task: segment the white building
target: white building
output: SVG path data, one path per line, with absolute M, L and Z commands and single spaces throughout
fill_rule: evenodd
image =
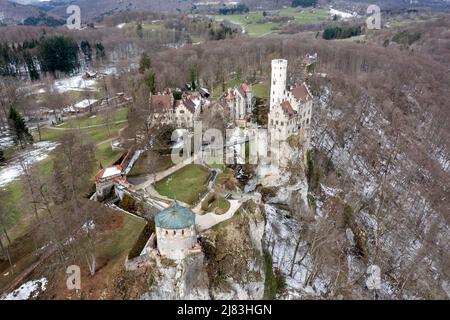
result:
M 96 185 L 96 193 L 98 198 L 103 198 L 109 195 L 111 192 L 118 179 L 122 179 L 122 167 L 119 165 L 106 168 L 100 170 L 95 177 Z
M 193 252 L 198 251 L 197 237 L 195 227 L 195 214 L 191 209 L 181 206 L 175 201 L 173 206 L 163 210 L 156 215 L 155 220 L 157 248 L 160 254 L 165 257 L 174 260 L 180 260 L 186 257 L 191 251 Z
M 290 90 L 287 87 L 287 60 L 278 59 L 272 61 L 271 91 L 270 92 L 270 109 L 268 117 L 268 128 L 271 139 L 275 139 L 281 141 L 287 140 L 292 134 L 302 134 L 309 146 L 310 128 L 312 112 L 312 96 L 306 84 L 297 85 Z

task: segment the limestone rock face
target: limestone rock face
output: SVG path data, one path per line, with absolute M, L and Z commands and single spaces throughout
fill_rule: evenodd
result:
M 210 299 L 208 291 L 208 279 L 205 268 L 203 267 L 204 259 L 204 253 L 190 255 L 183 260 L 175 261 L 168 260 L 166 259 L 156 260 L 153 269 L 153 282 L 151 286 L 150 291 L 142 295 L 141 299 L 146 300 L 178 300 L 182 299 L 191 300 L 197 299 L 206 300 Z
M 203 235 L 203 246 L 204 252 L 188 255 L 185 259 L 176 261 L 163 258 L 155 258 L 150 266 L 152 274 L 152 283 L 149 290 L 141 296 L 141 299 L 149 300 L 160 299 L 164 300 L 175 299 L 197 300 L 218 299 L 262 299 L 264 295 L 264 289 L 265 275 L 262 242 L 264 231 L 264 219 L 260 207 L 250 200 L 237 212 L 233 218 L 215 226 Z

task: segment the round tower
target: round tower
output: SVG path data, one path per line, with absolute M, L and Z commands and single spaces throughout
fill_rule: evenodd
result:
M 272 109 L 276 104 L 281 103 L 284 99 L 286 95 L 287 66 L 288 61 L 283 59 L 272 60 L 271 67 L 272 67 L 271 76 L 271 81 L 270 104 L 270 109 Z
M 174 260 L 182 259 L 187 256 L 190 250 L 194 249 L 197 241 L 197 238 L 195 228 L 195 214 L 191 209 L 178 205 L 176 201 L 173 206 L 163 210 L 155 216 L 156 237 L 157 241 L 157 247 L 161 255 Z

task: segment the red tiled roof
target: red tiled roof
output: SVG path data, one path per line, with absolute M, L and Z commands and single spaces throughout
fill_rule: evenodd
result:
M 123 169 L 122 166 L 118 165 L 117 165 L 110 167 L 101 169 L 96 175 L 95 178 L 96 182 L 97 181 L 101 179 L 106 178 L 105 176 L 104 178 L 105 173 L 107 169 L 116 169 L 118 171 L 122 172 Z M 116 174 L 112 176 L 117 176 L 117 174 Z
M 283 110 L 285 114 L 286 114 L 290 117 L 291 117 L 296 114 L 296 112 L 292 107 L 289 101 L 285 101 L 281 103 L 282 110 Z
M 252 90 L 252 86 L 247 84 L 248 83 L 243 83 L 241 86 L 242 89 L 245 93 L 253 91 Z
M 311 98 L 311 96 L 305 84 L 303 84 L 296 87 L 292 90 L 292 95 L 298 100 L 304 103 L 305 102 L 309 101 Z
M 235 96 L 232 90 L 230 89 L 229 89 L 227 94 L 225 98 L 227 100 L 234 100 L 235 98 Z
M 150 104 L 151 112 L 158 113 L 164 113 L 168 112 L 172 110 L 172 100 L 170 95 L 152 95 L 150 98 Z
M 194 112 L 195 114 L 195 105 L 193 101 L 189 98 L 185 99 L 176 101 L 175 106 L 175 108 L 178 108 L 182 103 L 186 108 L 187 110 L 193 114 Z

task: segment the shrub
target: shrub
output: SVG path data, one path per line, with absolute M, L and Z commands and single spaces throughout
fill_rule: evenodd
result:
M 421 38 L 421 33 L 419 32 L 415 32 L 406 30 L 396 33 L 392 39 L 392 41 L 393 41 L 399 44 L 406 45 L 404 46 L 409 46 Z
M 315 6 L 317 4 L 317 0 L 293 0 L 291 6 L 293 7 L 297 7 L 299 6 L 304 7 L 308 7 Z
M 217 200 L 217 196 L 213 191 L 206 196 L 201 205 L 201 209 L 204 211 L 208 211 L 210 204 Z
M 349 26 L 347 27 L 330 27 L 325 29 L 322 36 L 324 40 L 340 39 L 344 39 L 360 35 L 362 34 L 362 30 L 361 26 Z

